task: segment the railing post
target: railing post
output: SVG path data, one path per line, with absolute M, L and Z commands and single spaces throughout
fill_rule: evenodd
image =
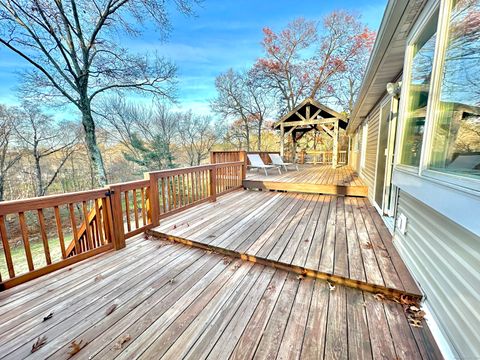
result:
M 215 165 L 212 165 L 211 169 L 209 170 L 210 184 L 210 193 L 211 201 L 214 202 L 216 201 L 216 191 L 217 183 L 216 185 L 217 170 Z
M 244 180 L 246 179 L 247 165 L 247 155 L 246 151 L 243 150 L 239 152 L 239 160 L 244 162 L 243 163 L 242 168 L 241 179 Z
M 150 220 L 153 226 L 156 227 L 160 225 L 160 210 L 159 205 L 160 207 L 159 197 L 158 180 L 155 175 L 153 175 L 150 173 L 144 173 L 144 179 L 149 180 L 150 184 L 149 186 L 148 199 L 146 202 L 147 206 L 147 212 L 150 216 Z
M 113 185 L 108 187 L 108 191 L 110 199 L 111 205 L 113 236 L 113 243 L 116 250 L 122 249 L 126 246 L 125 241 L 125 232 L 124 225 L 122 204 L 121 197 L 121 191 L 117 190 L 117 186 Z

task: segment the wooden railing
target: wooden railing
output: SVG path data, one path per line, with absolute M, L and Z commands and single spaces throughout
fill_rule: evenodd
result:
M 156 171 L 145 174 L 145 179 L 131 182 L 110 185 L 104 188 L 90 191 L 4 202 L 0 203 L 0 235 L 1 239 L 0 258 L 0 290 L 11 287 L 109 250 L 122 248 L 126 246 L 125 240 L 159 224 L 161 219 L 206 201 L 215 201 L 218 196 L 240 188 L 245 177 L 245 161 L 235 161 L 185 168 Z
M 21 283 L 111 249 L 116 245 L 112 227 L 113 223 L 109 196 L 104 189 L 90 191 L 4 202 L 0 206 L 0 230 L 3 252 L 2 257 L 8 271 L 8 279 L 2 279 L 7 275 L 0 272 L 0 288 L 11 287 Z M 74 254 L 68 257 L 65 241 L 70 236 L 74 245 Z M 18 251 L 18 246 L 14 248 L 16 255 L 12 257 L 11 238 L 15 239 L 19 236 L 22 249 Z M 36 249 L 32 250 L 31 239 L 41 239 L 41 250 Z M 83 224 L 86 230 L 84 237 L 79 238 L 78 230 Z M 88 216 L 93 208 L 97 215 L 91 224 L 92 218 Z M 50 249 L 55 245 L 59 253 L 52 253 Z
M 193 167 L 177 169 L 158 171 L 149 173 L 149 177 L 156 185 L 158 189 L 158 197 L 159 219 L 169 216 L 206 201 L 215 201 L 217 196 L 242 187 L 242 181 L 244 177 L 244 161 L 235 161 L 216 164 L 210 164 Z

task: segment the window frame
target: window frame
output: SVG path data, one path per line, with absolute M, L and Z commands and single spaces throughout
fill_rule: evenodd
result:
M 428 122 L 430 115 L 432 89 L 435 78 L 433 73 L 435 65 L 439 40 L 438 31 L 440 19 L 440 13 L 437 23 L 437 29 L 435 42 L 434 59 L 432 66 L 432 74 L 427 105 L 422 143 L 419 166 L 408 165 L 401 163 L 402 153 L 405 137 L 405 132 L 406 116 L 408 108 L 408 97 L 410 80 L 412 73 L 412 69 L 414 46 L 421 34 L 425 29 L 431 19 L 439 9 L 440 4 L 440 0 L 431 0 L 426 6 L 407 38 L 407 43 L 405 55 L 401 94 L 400 100 L 399 117 L 399 128 L 400 132 L 396 157 L 395 167 L 413 174 L 421 175 L 423 164 L 423 159 L 426 142 L 426 136 L 428 128 Z
M 445 57 L 448 46 L 448 42 L 450 25 L 450 18 L 453 6 L 454 0 L 443 0 L 440 4 L 439 21 L 437 29 L 439 43 L 436 44 L 435 55 L 432 73 L 432 78 L 434 81 L 431 88 L 431 99 L 429 119 L 428 124 L 425 129 L 426 137 L 424 137 L 424 147 L 422 147 L 422 156 L 420 165 L 421 169 L 421 175 L 439 181 L 448 183 L 458 188 L 466 188 L 467 190 L 480 191 L 480 179 L 475 178 L 453 173 L 449 173 L 429 168 L 429 164 L 431 159 L 433 142 L 435 129 L 439 118 L 439 109 L 442 86 L 442 79 L 445 63 Z
M 459 175 L 461 174 L 448 173 L 428 168 L 430 160 L 435 127 L 439 118 L 438 114 L 441 91 L 441 82 L 443 74 L 445 53 L 448 45 L 448 34 L 450 22 L 450 15 L 454 0 L 429 0 L 422 13 L 408 36 L 403 69 L 403 77 L 399 110 L 398 145 L 395 156 L 395 170 L 418 176 L 423 179 L 432 181 L 454 189 L 459 190 L 478 196 L 480 195 L 480 179 Z M 408 105 L 408 99 L 409 83 L 411 75 L 414 45 L 420 34 L 438 10 L 438 15 L 436 37 L 431 79 L 426 114 L 419 166 L 406 165 L 401 163 L 401 158 L 405 133 L 406 112 Z

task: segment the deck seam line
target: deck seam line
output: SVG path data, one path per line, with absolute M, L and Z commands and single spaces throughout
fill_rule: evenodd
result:
M 147 233 L 152 236 L 161 239 L 170 241 L 197 248 L 241 259 L 241 260 L 269 266 L 282 270 L 295 273 L 313 278 L 329 281 L 341 285 L 375 294 L 380 293 L 387 296 L 392 296 L 395 298 L 405 296 L 420 300 L 424 297 L 420 294 L 415 294 L 403 290 L 391 288 L 385 286 L 373 284 L 340 276 L 298 266 L 251 255 L 233 250 L 223 248 L 167 234 L 154 230 L 148 230 Z

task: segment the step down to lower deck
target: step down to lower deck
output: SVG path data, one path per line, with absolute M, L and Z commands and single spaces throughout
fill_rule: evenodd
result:
M 281 191 L 290 192 L 309 193 L 333 195 L 349 196 L 368 197 L 368 187 L 361 185 L 349 185 L 327 184 L 296 183 L 273 181 L 253 180 L 243 180 L 243 186 L 245 189 L 264 190 Z
M 163 233 L 154 229 L 146 230 L 147 234 L 160 239 L 174 242 L 224 255 L 267 266 L 273 267 L 278 269 L 295 273 L 304 276 L 328 281 L 332 284 L 336 284 L 345 286 L 376 294 L 381 294 L 386 297 L 395 300 L 399 300 L 410 299 L 420 303 L 422 296 L 418 294 L 412 293 L 406 291 L 369 283 L 340 276 L 278 261 L 268 259 L 220 247 L 191 240 L 176 236 Z

